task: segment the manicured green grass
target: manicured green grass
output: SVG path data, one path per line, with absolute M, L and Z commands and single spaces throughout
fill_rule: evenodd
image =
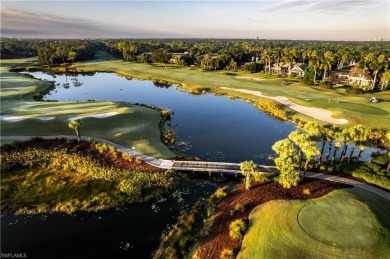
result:
M 318 199 L 305 201 L 272 201 L 259 206 L 252 211 L 249 217 L 250 221 L 248 231 L 244 238 L 238 258 L 343 258 L 388 258 L 390 253 L 390 202 L 376 195 L 360 189 L 355 188 L 338 190 Z
M 221 71 L 203 71 L 197 68 L 179 67 L 166 67 L 158 65 L 126 62 L 119 60 L 111 60 L 102 62 L 100 60 L 86 62 L 77 64 L 79 70 L 92 71 L 111 71 L 126 75 L 149 80 L 156 80 L 161 79 L 181 84 L 183 88 L 189 89 L 195 87 L 209 88 L 216 93 L 221 93 L 245 99 L 256 101 L 259 97 L 218 88 L 219 87 L 240 88 L 259 91 L 268 96 L 284 96 L 290 99 L 291 101 L 301 105 L 325 108 L 333 112 L 335 118 L 345 118 L 350 122 L 344 126 L 349 126 L 361 123 L 367 125 L 373 125 L 377 128 L 381 128 L 390 129 L 390 100 L 389 91 L 373 94 L 369 93 L 362 95 L 351 95 L 345 94 L 345 89 L 330 90 L 326 90 L 317 86 L 304 86 L 292 79 L 289 85 L 282 85 L 282 81 L 290 79 L 270 77 L 269 75 L 259 73 L 251 74 L 243 72 Z M 384 100 L 378 103 L 369 103 L 368 99 L 373 95 Z M 307 121 L 313 120 L 313 119 L 303 115 L 296 115 L 296 117 Z M 260 80 L 252 80 L 249 78 L 257 78 Z M 328 103 L 329 98 L 332 100 Z
M 115 142 L 126 147 L 135 147 L 136 151 L 156 157 L 172 157 L 175 155 L 160 141 L 160 131 L 158 127 L 161 117 L 159 112 L 148 108 L 121 103 L 111 102 L 73 102 L 69 103 L 55 102 L 40 102 L 34 101 L 33 95 L 47 88 L 50 84 L 47 82 L 30 78 L 21 74 L 8 71 L 11 66 L 21 67 L 34 64 L 34 59 L 23 59 L 18 60 L 2 60 L 1 75 L 0 79 L 1 87 L 1 113 L 26 117 L 29 118 L 19 121 L 7 121 L 3 120 L 1 123 L 1 135 L 5 136 L 10 135 L 22 135 L 33 136 L 46 135 L 75 134 L 68 126 L 69 118 L 76 116 L 81 116 L 98 114 L 110 112 L 115 112 L 118 114 L 113 116 L 104 118 L 86 118 L 82 119 L 83 123 L 81 130 L 82 135 L 87 136 L 104 138 Z M 55 117 L 51 120 L 40 120 L 39 117 Z M 110 57 L 105 56 L 100 56 L 100 60 L 105 60 Z

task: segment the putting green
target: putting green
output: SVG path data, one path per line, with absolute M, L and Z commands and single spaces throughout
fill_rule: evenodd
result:
M 312 237 L 321 242 L 334 246 L 345 248 L 352 248 L 367 247 L 376 242 L 377 237 L 377 221 L 375 217 L 371 212 L 367 205 L 357 200 L 351 199 L 346 196 L 341 199 L 328 199 L 326 198 L 315 201 L 309 203 L 300 210 L 298 214 L 298 223 L 303 230 Z M 322 233 L 325 228 L 327 230 L 327 234 Z M 349 238 L 349 236 L 354 238 Z
M 237 258 L 241 259 L 274 258 L 390 258 L 390 202 L 370 192 L 356 188 L 335 190 L 320 198 L 306 201 L 298 200 L 278 200 L 265 203 L 255 208 L 249 215 L 249 228 L 243 240 L 242 246 Z

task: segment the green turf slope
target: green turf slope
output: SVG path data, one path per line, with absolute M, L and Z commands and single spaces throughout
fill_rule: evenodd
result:
M 281 200 L 268 202 L 257 207 L 252 211 L 249 217 L 250 221 L 248 231 L 244 238 L 241 250 L 237 258 L 241 259 L 260 258 L 390 258 L 390 202 L 376 195 L 360 189 L 355 188 L 338 190 L 318 199 L 303 201 L 298 200 L 286 201 Z

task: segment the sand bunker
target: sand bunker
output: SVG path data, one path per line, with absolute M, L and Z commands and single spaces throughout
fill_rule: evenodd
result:
M 97 114 L 87 115 L 76 116 L 74 117 L 68 118 L 69 121 L 78 119 L 91 118 L 105 118 L 117 115 L 119 113 L 117 112 L 108 112 L 106 113 Z
M 52 120 L 56 117 L 29 117 L 25 116 L 11 115 L 0 115 L 0 120 L 7 121 L 16 122 L 21 121 L 27 119 L 33 119 L 46 120 L 44 121 L 51 120 Z
M 272 97 L 263 95 L 261 92 L 257 91 L 250 90 L 244 89 L 236 89 L 224 87 L 219 87 L 222 89 L 226 89 L 239 92 L 251 94 L 257 96 L 274 100 L 280 103 L 289 108 L 312 118 L 329 123 L 336 124 L 343 124 L 348 123 L 348 120 L 344 119 L 338 119 L 332 118 L 332 112 L 325 109 L 313 107 L 304 106 L 296 104 L 288 100 L 288 98 L 281 96 Z

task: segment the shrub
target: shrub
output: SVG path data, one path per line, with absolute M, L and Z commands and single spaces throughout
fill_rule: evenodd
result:
M 135 159 L 135 161 L 137 164 L 141 164 L 143 161 L 141 157 L 137 156 Z
M 331 82 L 320 82 L 319 85 L 321 88 L 329 89 L 333 89 L 333 86 Z
M 235 256 L 233 251 L 234 250 L 225 248 L 221 251 L 220 258 L 223 259 L 234 259 Z
M 122 158 L 123 158 L 129 161 L 129 162 L 133 162 L 134 160 L 134 156 L 131 155 L 127 153 L 122 153 Z
M 372 158 L 372 162 L 380 165 L 387 165 L 387 164 L 389 161 L 390 157 L 388 155 L 384 154 L 385 155 L 373 155 Z
M 234 208 L 234 210 L 233 208 L 230 212 L 230 216 L 234 216 L 234 214 L 238 212 L 240 213 L 244 213 L 246 210 L 245 206 L 241 204 L 236 204 Z
M 218 188 L 208 199 L 208 203 L 211 205 L 214 205 L 223 198 L 227 196 L 229 191 L 228 187 L 226 186 L 222 188 Z
M 192 94 L 196 95 L 205 94 L 210 92 L 210 88 L 192 87 L 194 88 L 192 88 L 188 91 Z
M 96 150 L 100 153 L 105 153 L 109 151 L 110 147 L 108 144 L 104 143 L 96 143 L 95 146 Z
M 360 88 L 348 87 L 345 91 L 346 93 L 351 94 L 364 94 L 364 90 Z
M 171 247 L 167 247 L 166 249 L 165 247 L 164 254 L 166 259 L 177 259 L 179 258 L 177 254 L 177 250 L 175 248 Z
M 244 64 L 244 70 L 251 73 L 255 73 L 261 70 L 262 67 L 260 63 L 254 62 L 248 62 Z
M 284 106 L 272 100 L 267 99 L 263 98 L 265 99 L 260 99 L 255 105 L 257 108 L 267 113 L 268 114 L 278 118 L 282 120 L 287 120 L 291 117 L 289 112 L 285 110 Z
M 247 227 L 246 223 L 241 219 L 235 219 L 229 226 L 229 236 L 234 239 L 242 239 L 246 231 Z
M 311 192 L 309 188 L 304 188 L 303 190 L 303 194 L 307 195 L 311 195 Z
M 307 78 L 304 78 L 300 80 L 300 83 L 304 85 L 310 86 L 313 85 L 313 81 L 312 80 Z
M 236 204 L 234 208 L 235 211 L 240 211 L 238 212 L 244 213 L 246 210 L 245 206 L 241 204 Z

